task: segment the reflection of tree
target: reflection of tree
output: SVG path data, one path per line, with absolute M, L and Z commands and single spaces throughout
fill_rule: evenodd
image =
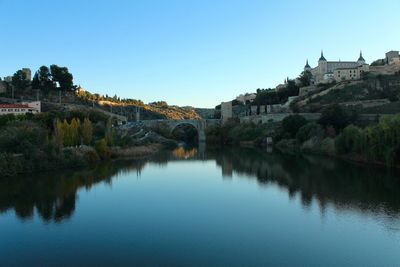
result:
M 313 201 L 317 201 L 322 210 L 328 204 L 332 204 L 338 209 L 356 209 L 366 212 L 385 212 L 389 217 L 400 216 L 400 178 L 386 172 L 364 167 L 360 168 L 351 164 L 320 157 L 297 157 L 265 153 L 258 150 L 248 149 L 225 149 L 220 151 L 208 150 L 204 154 L 206 159 L 215 159 L 218 165 L 222 167 L 223 177 L 232 177 L 233 173 L 256 178 L 260 185 L 276 184 L 287 190 L 289 196 L 293 197 L 299 193 L 304 206 L 308 206 Z M 35 208 L 41 218 L 46 221 L 60 222 L 71 217 L 75 210 L 77 191 L 81 188 L 89 189 L 93 186 L 102 183 L 111 184 L 113 179 L 117 179 L 119 173 L 130 173 L 135 170 L 139 176 L 148 161 L 163 166 L 170 161 L 187 160 L 198 160 L 199 156 L 195 149 L 188 151 L 180 149 L 174 152 L 159 153 L 149 160 L 119 161 L 101 165 L 91 170 L 72 172 L 62 172 L 53 175 L 49 174 L 33 177 L 21 177 L 6 179 L 0 179 L 0 213 L 13 209 L 20 219 L 32 218 Z
M 233 168 L 233 172 L 251 177 L 255 176 L 260 184 L 274 183 L 286 189 L 292 198 L 296 193 L 300 194 L 303 203 L 306 207 L 315 199 L 322 209 L 329 203 L 334 204 L 337 209 L 356 208 L 363 211 L 382 212 L 400 215 L 400 179 L 393 174 L 366 166 L 360 167 L 350 164 L 321 157 L 297 157 L 273 154 L 269 154 L 255 150 L 232 149 L 220 151 L 209 151 L 208 155 L 216 158 L 217 164 L 221 166 L 224 174 L 228 168 Z
M 118 162 L 100 165 L 94 169 L 86 171 L 70 172 L 62 172 L 62 174 L 46 174 L 36 177 L 19 177 L 0 180 L 0 212 L 4 212 L 10 209 L 14 209 L 18 217 L 22 219 L 30 218 L 33 216 L 35 208 L 42 219 L 46 221 L 53 221 L 58 222 L 70 217 L 74 213 L 77 195 L 77 190 L 83 187 L 89 190 L 92 186 L 101 182 L 111 184 L 112 178 L 119 172 L 131 172 L 133 169 L 139 172 L 145 167 L 146 161 L 135 161 L 133 162 Z

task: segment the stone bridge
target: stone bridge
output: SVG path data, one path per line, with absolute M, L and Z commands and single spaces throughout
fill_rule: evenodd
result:
M 145 126 L 150 127 L 154 126 L 161 125 L 169 127 L 171 134 L 175 129 L 175 128 L 181 125 L 191 125 L 197 130 L 199 139 L 199 143 L 204 142 L 206 141 L 206 137 L 205 132 L 206 127 L 210 125 L 220 125 L 221 121 L 222 120 L 216 119 L 208 119 L 204 120 L 144 120 L 139 122 Z

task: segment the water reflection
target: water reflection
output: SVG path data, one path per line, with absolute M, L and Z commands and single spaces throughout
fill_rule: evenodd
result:
M 230 177 L 235 173 L 251 179 L 257 179 L 260 185 L 276 184 L 288 192 L 288 197 L 293 198 L 298 194 L 305 208 L 311 205 L 312 201 L 317 201 L 323 214 L 327 205 L 332 204 L 337 210 L 352 209 L 357 209 L 363 212 L 386 213 L 388 219 L 399 217 L 400 209 L 400 179 L 399 174 L 367 166 L 359 166 L 341 161 L 328 158 L 311 156 L 294 157 L 286 155 L 265 153 L 258 150 L 246 149 L 232 149 L 224 152 L 218 151 L 209 152 L 216 160 L 217 164 L 221 167 L 223 176 Z
M 139 177 L 147 163 L 166 165 L 169 161 L 215 160 L 222 173 L 223 179 L 228 179 L 236 174 L 249 179 L 256 179 L 261 186 L 276 184 L 288 192 L 290 199 L 300 195 L 303 206 L 308 207 L 314 200 L 319 204 L 322 214 L 328 205 L 333 205 L 337 210 L 356 209 L 365 213 L 384 213 L 389 218 L 398 218 L 400 210 L 400 180 L 397 175 L 363 166 L 361 167 L 330 159 L 315 157 L 296 157 L 273 154 L 251 149 L 231 149 L 199 151 L 195 149 L 187 150 L 180 148 L 172 152 L 161 153 L 148 160 L 122 161 L 102 165 L 92 169 L 83 171 L 20 177 L 0 180 L 0 214 L 13 209 L 18 218 L 26 220 L 33 217 L 35 209 L 40 217 L 46 222 L 60 222 L 71 217 L 74 213 L 79 189 L 84 188 L 89 191 L 92 186 L 101 183 L 111 184 L 118 174 L 135 172 Z
M 81 188 L 88 190 L 93 186 L 99 183 L 111 184 L 114 176 L 121 172 L 129 172 L 136 171 L 139 176 L 146 163 L 145 161 L 135 161 L 128 164 L 123 162 L 119 162 L 104 164 L 100 165 L 93 169 L 82 171 L 72 172 L 72 171 L 53 173 L 48 173 L 36 176 L 30 175 L 5 179 L 0 179 L 0 213 L 13 209 L 16 213 L 17 217 L 24 220 L 33 218 L 35 208 L 39 216 L 46 222 L 59 222 L 69 218 L 74 214 L 77 197 L 77 191 Z

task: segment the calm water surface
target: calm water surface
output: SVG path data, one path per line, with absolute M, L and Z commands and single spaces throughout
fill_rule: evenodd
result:
M 35 177 L 30 176 L 0 180 L 0 266 L 248 266 L 400 266 L 400 179 L 398 175 L 323 158 L 307 157 L 294 157 L 270 154 L 255 150 L 189 151 L 180 149 L 170 153 L 162 153 L 149 160 L 127 161 L 100 166 L 95 169 L 75 172 L 48 174 Z

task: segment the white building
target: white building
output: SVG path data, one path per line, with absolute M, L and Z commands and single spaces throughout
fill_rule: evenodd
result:
M 33 102 L 27 102 L 11 104 L 0 104 L 0 115 L 14 114 L 15 115 L 22 115 L 28 113 L 33 113 L 33 114 L 42 112 L 41 111 L 41 106 L 40 101 L 37 101 Z

